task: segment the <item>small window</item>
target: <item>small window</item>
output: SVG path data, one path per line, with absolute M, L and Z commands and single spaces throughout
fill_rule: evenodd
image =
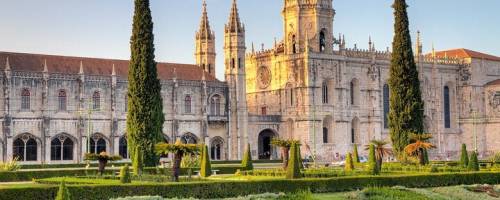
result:
M 267 115 L 267 107 L 261 107 L 261 114 L 263 115 Z
M 26 89 L 22 89 L 21 94 L 21 109 L 24 110 L 28 110 L 32 109 L 30 107 L 30 99 L 31 95 L 29 89 L 28 89 L 24 88 Z
M 210 114 L 214 116 L 220 116 L 221 114 L 221 97 L 218 95 L 213 95 L 210 101 Z
M 451 128 L 451 124 L 450 99 L 450 91 L 448 86 L 445 86 L 444 89 L 444 96 L 443 94 L 444 102 L 444 124 L 445 128 Z
M 192 112 L 191 107 L 192 107 L 192 103 L 191 96 L 187 95 L 185 98 L 185 113 L 189 114 L 190 113 Z
M 383 117 L 384 127 L 385 129 L 389 128 L 388 118 L 390 106 L 390 92 L 388 84 L 384 84 L 383 89 Z
M 231 66 L 234 70 L 235 66 L 235 61 L 234 57 L 231 61 Z
M 329 90 L 328 92 L 328 87 L 327 83 L 323 83 L 322 90 L 322 103 L 324 104 L 328 104 L 329 100 L 328 96 Z
M 329 136 L 328 132 L 328 128 L 324 127 L 323 128 L 323 143 L 326 143 L 324 144 L 328 143 L 328 134 Z
M 65 90 L 60 90 L 58 96 L 58 107 L 59 111 L 66 111 L 67 109 L 67 95 Z
M 326 41 L 325 34 L 325 30 L 322 30 L 320 33 L 319 44 L 320 52 L 324 52 L 326 47 Z
M 100 93 L 99 91 L 95 91 L 93 94 L 92 98 L 93 106 L 93 110 L 97 111 L 101 110 L 101 105 L 100 107 L 101 103 Z

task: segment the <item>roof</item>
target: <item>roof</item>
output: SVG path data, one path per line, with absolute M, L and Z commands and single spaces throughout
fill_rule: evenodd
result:
M 494 86 L 499 85 L 500 85 L 500 79 L 496 80 L 486 83 L 485 86 L 491 86 L 496 85 Z
M 12 71 L 37 72 L 44 72 L 44 63 L 47 62 L 47 69 L 49 73 L 79 74 L 81 64 L 83 67 L 83 71 L 85 75 L 95 75 L 112 76 L 113 66 L 115 67 L 116 76 L 124 78 L 128 77 L 129 60 L 106 59 L 98 58 L 77 57 L 50 55 L 21 53 L 5 52 L 0 52 L 0 70 L 5 67 L 7 56 Z M 157 65 L 158 77 L 162 80 L 170 80 L 174 78 L 175 73 L 177 80 L 202 80 L 203 74 L 205 74 L 205 80 L 210 81 L 217 81 L 217 79 L 196 65 L 189 64 L 167 63 L 158 62 Z
M 500 57 L 483 53 L 467 49 L 461 48 L 459 49 L 454 49 L 442 51 L 437 51 L 436 54 L 437 57 L 443 57 L 456 58 L 454 57 L 463 58 L 469 58 L 482 59 L 494 61 L 499 61 L 500 63 Z

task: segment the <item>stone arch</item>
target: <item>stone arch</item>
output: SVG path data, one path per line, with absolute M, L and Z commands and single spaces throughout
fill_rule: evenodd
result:
M 333 143 L 333 124 L 333 120 L 332 116 L 328 115 L 329 116 L 325 116 L 324 120 L 323 118 L 322 135 L 322 142 L 325 144 L 329 143 Z
M 13 138 L 12 152 L 12 157 L 15 158 L 17 157 L 21 162 L 26 161 L 37 161 L 40 159 L 41 155 L 41 140 L 32 134 L 30 133 L 22 133 L 24 134 L 20 134 Z
M 180 137 L 181 142 L 185 144 L 198 144 L 199 140 L 197 136 L 194 134 L 189 132 L 184 134 Z
M 354 106 L 358 106 L 360 103 L 360 84 L 358 79 L 357 78 L 353 78 L 350 83 L 350 104 Z
M 90 147 L 89 152 L 92 153 L 96 153 L 98 154 L 102 152 L 106 152 L 110 151 L 108 150 L 110 145 L 109 144 L 109 139 L 101 133 L 94 133 L 89 140 L 89 145 Z
M 217 93 L 213 93 L 215 94 L 211 94 L 208 99 L 207 102 L 209 106 L 209 114 L 215 116 L 221 116 L 225 115 L 225 109 L 226 101 L 223 94 Z
M 351 133 L 350 137 L 351 141 L 349 141 L 353 144 L 357 144 L 361 142 L 360 139 L 360 121 L 358 117 L 354 117 L 352 120 L 351 125 Z
M 70 135 L 66 133 L 60 133 L 51 138 L 50 139 L 50 160 L 53 161 L 70 161 L 75 159 L 76 157 L 75 151 L 77 142 L 77 139 Z
M 277 152 L 276 148 L 271 145 L 271 139 L 279 137 L 278 133 L 275 131 L 271 129 L 264 129 L 259 133 L 258 138 L 258 158 L 264 160 L 269 159 L 273 159 L 277 158 Z
M 225 156 L 224 145 L 224 139 L 221 137 L 220 136 L 216 136 L 210 140 L 210 156 L 212 160 L 223 160 Z

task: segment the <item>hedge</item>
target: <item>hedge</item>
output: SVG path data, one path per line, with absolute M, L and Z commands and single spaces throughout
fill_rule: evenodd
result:
M 301 191 L 309 188 L 313 193 L 336 192 L 351 190 L 355 190 L 371 186 L 378 186 L 378 187 L 398 185 L 408 187 L 434 187 L 467 184 L 496 184 L 500 183 L 500 173 L 486 172 L 477 172 L 475 173 L 457 173 L 435 174 L 407 175 L 379 176 L 342 177 L 323 179 L 270 180 L 242 181 L 221 181 L 199 182 L 152 184 L 131 184 L 123 185 L 119 184 L 107 185 L 88 185 L 68 186 L 73 198 L 76 199 L 106 199 L 129 196 L 135 196 L 156 195 L 171 198 L 177 197 L 182 198 L 192 197 L 205 199 L 243 196 L 253 194 L 285 192 L 287 193 Z M 21 199 L 53 199 L 58 189 L 57 185 L 44 185 L 36 187 L 24 187 L 0 188 L 0 200 Z

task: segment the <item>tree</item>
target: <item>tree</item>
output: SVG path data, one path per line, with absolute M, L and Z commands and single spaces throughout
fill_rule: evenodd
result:
M 376 159 L 375 148 L 373 144 L 369 144 L 369 153 L 368 164 L 368 168 L 367 168 L 369 173 L 373 175 L 378 175 L 380 171 L 379 171 L 377 166 Z
M 386 147 L 389 143 L 389 142 L 382 140 L 371 140 L 369 145 L 366 146 L 365 150 L 369 150 L 370 149 L 370 145 L 373 145 L 375 151 L 375 155 L 377 171 L 381 171 L 382 168 L 383 158 L 388 156 L 392 154 L 392 150 L 391 149 Z
M 295 179 L 300 178 L 301 174 L 300 175 L 299 158 L 298 152 L 300 151 L 296 148 L 299 148 L 299 144 L 297 143 L 293 143 L 291 146 L 290 153 L 290 157 L 287 169 L 286 170 L 286 178 L 289 179 Z
M 71 195 L 68 188 L 67 188 L 64 180 L 63 180 L 60 185 L 56 198 L 56 200 L 71 200 Z
M 211 176 L 212 171 L 211 168 L 210 158 L 209 156 L 208 149 L 207 145 L 203 145 L 202 155 L 201 162 L 200 176 L 205 178 Z
M 131 183 L 130 170 L 128 164 L 127 164 L 121 168 L 120 173 L 120 182 L 123 184 Z
M 401 160 L 405 159 L 404 149 L 410 142 L 409 134 L 414 133 L 424 133 L 423 116 L 424 104 L 422 101 L 418 73 L 413 54 L 411 40 L 407 10 L 407 5 L 405 0 L 395 0 L 393 5 L 395 20 L 394 29 L 393 49 L 391 61 L 389 82 L 390 92 L 389 127 L 392 144 L 395 155 Z
M 353 162 L 356 163 L 360 163 L 358 151 L 357 146 L 357 144 L 354 144 L 353 149 Z
M 247 144 L 243 158 L 242 162 L 241 169 L 247 171 L 253 170 L 253 164 L 251 154 L 250 144 Z
M 115 161 L 120 160 L 123 158 L 120 156 L 113 156 L 109 155 L 105 152 L 101 152 L 100 154 L 88 153 L 87 152 L 84 156 L 84 160 L 89 161 L 98 161 L 98 170 L 101 176 L 102 176 L 105 170 L 105 168 L 109 161 Z
M 468 154 L 466 146 L 466 144 L 462 144 L 461 155 L 459 163 L 460 166 L 464 168 L 467 168 L 468 166 L 469 161 Z
M 421 165 L 425 165 L 426 163 L 425 152 L 436 147 L 431 143 L 427 141 L 432 138 L 432 134 L 411 134 L 410 137 L 411 144 L 407 145 L 404 149 L 408 156 L 414 156 L 418 158 L 420 166 Z
M 292 140 L 286 140 L 277 138 L 273 138 L 271 142 L 271 144 L 275 146 L 280 147 L 281 151 L 282 159 L 282 166 L 285 171 L 288 165 L 289 155 L 290 148 L 293 143 L 298 141 Z
M 180 167 L 181 162 L 184 155 L 193 155 L 197 154 L 200 150 L 201 149 L 199 145 L 193 144 L 184 144 L 178 139 L 175 144 L 161 143 L 157 144 L 155 148 L 155 150 L 158 155 L 164 155 L 169 153 L 173 153 L 174 154 L 172 174 L 173 181 L 177 182 L 179 181 Z
M 346 156 L 345 167 L 345 171 L 349 172 L 354 170 L 354 166 L 353 159 L 351 153 L 348 153 Z
M 164 121 L 160 82 L 158 78 L 154 52 L 155 51 L 154 44 L 153 25 L 149 0 L 135 0 L 135 12 L 133 18 L 133 28 L 130 42 L 131 54 L 128 76 L 128 103 L 127 126 L 128 146 L 132 161 L 135 174 L 140 174 L 144 166 L 149 167 L 155 167 L 159 161 L 159 157 L 155 152 L 155 145 L 162 141 L 162 128 Z
M 468 164 L 467 169 L 470 171 L 479 171 L 479 164 L 477 154 L 476 150 L 475 152 L 474 150 L 471 154 Z

